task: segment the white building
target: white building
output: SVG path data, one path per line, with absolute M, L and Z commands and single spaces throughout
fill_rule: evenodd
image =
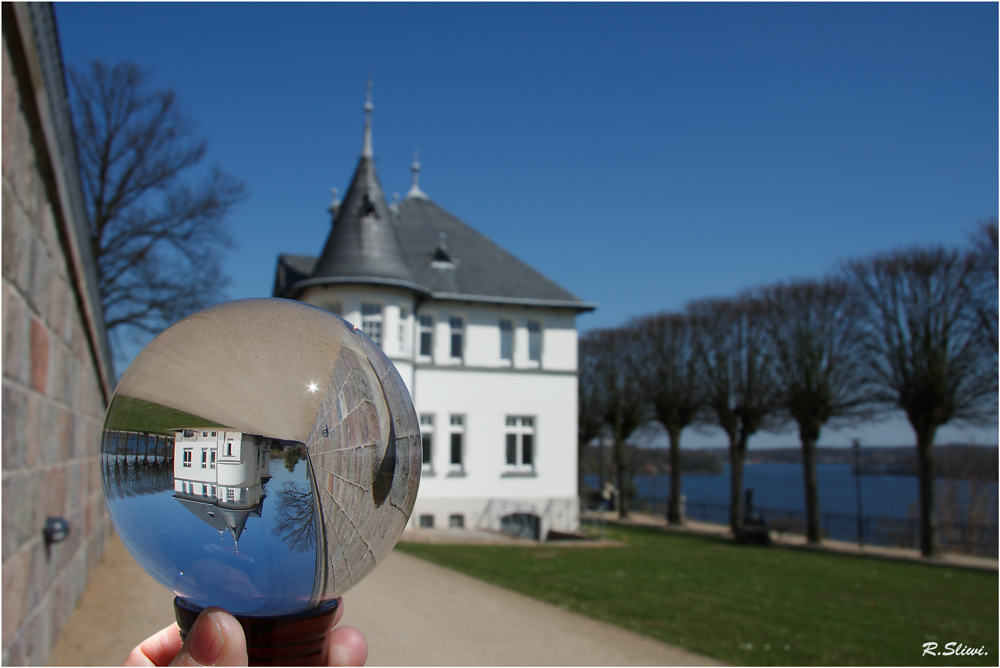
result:
M 422 480 L 409 527 L 462 527 L 527 532 L 542 538 L 550 529 L 568 531 L 577 529 L 577 314 L 595 309 L 517 259 L 430 200 L 418 186 L 419 164 L 413 163 L 413 184 L 404 201 L 388 206 L 373 162 L 370 95 L 366 104 L 363 152 L 343 201 L 331 205 L 333 226 L 320 257 L 280 255 L 273 296 L 299 300 L 331 311 L 362 328 L 392 360 L 404 379 L 419 416 L 424 447 Z
M 219 531 L 228 530 L 237 544 L 249 516 L 259 517 L 265 495 L 263 487 L 270 477 L 270 452 L 271 440 L 256 435 L 222 431 L 212 428 L 188 429 L 175 430 L 174 449 L 174 497 L 198 517 Z

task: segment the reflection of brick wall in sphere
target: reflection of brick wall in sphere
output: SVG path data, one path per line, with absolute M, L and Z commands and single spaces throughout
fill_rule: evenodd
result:
M 384 370 L 374 369 L 364 355 L 354 350 L 354 346 L 343 345 L 319 412 L 312 428 L 308 445 L 320 507 L 318 558 L 325 557 L 324 563 L 317 562 L 317 579 L 313 597 L 326 598 L 339 594 L 362 579 L 392 547 L 408 520 L 419 480 L 419 439 L 415 413 L 407 397 L 404 404 L 398 390 L 383 389 Z M 386 452 L 393 459 L 384 463 L 392 468 L 389 495 L 380 495 L 372 486 Z M 352 333 L 356 346 L 363 338 Z
M 99 559 L 110 527 L 102 492 L 100 446 L 103 417 L 113 378 L 96 291 L 96 281 L 86 235 L 57 40 L 51 5 L 6 3 L 3 7 L 3 92 L 2 239 L 3 369 L 2 394 L 3 504 L 2 517 L 3 665 L 44 664 Z M 46 548 L 42 532 L 46 517 L 64 517 L 71 530 L 66 540 Z

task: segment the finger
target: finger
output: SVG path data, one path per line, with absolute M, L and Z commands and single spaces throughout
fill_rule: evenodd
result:
M 348 626 L 334 629 L 328 636 L 328 666 L 363 666 L 367 660 L 368 652 L 367 642 L 361 632 L 354 628 Z
M 173 660 L 179 651 L 182 645 L 177 624 L 174 623 L 148 638 L 131 651 L 122 666 L 165 666 Z
M 248 661 L 244 631 L 238 621 L 230 614 L 216 607 L 211 607 L 202 612 L 189 632 L 186 641 L 174 660 L 170 665 L 175 666 L 246 666 Z
M 340 622 L 344 612 L 344 604 L 342 596 L 337 598 L 338 605 L 335 614 L 334 621 L 332 626 L 336 626 Z

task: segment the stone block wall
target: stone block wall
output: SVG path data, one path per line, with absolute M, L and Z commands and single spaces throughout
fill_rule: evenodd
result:
M 110 526 L 102 492 L 99 464 L 100 432 L 112 379 L 102 319 L 93 297 L 94 265 L 83 241 L 78 176 L 73 152 L 67 149 L 68 110 L 51 7 L 3 4 L 2 103 L 2 653 L 3 665 L 43 665 L 86 585 L 89 574 L 99 561 Z M 69 521 L 70 533 L 66 541 L 47 546 L 42 534 L 46 517 L 62 517 Z

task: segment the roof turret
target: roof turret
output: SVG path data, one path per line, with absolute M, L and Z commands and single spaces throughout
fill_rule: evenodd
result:
M 335 214 L 333 226 L 321 256 L 316 264 L 309 283 L 342 282 L 367 282 L 409 285 L 413 283 L 411 272 L 402 251 L 391 212 L 387 204 L 374 164 L 372 148 L 371 115 L 374 107 L 371 101 L 371 82 L 365 106 L 365 127 L 362 153 L 350 185 Z

